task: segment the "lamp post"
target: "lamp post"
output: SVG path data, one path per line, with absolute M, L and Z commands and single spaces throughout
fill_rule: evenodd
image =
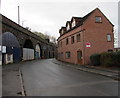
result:
M 18 8 L 18 23 L 20 26 L 20 14 L 19 5 Z

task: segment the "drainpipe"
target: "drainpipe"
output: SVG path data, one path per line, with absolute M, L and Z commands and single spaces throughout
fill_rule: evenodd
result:
M 85 46 L 84 41 L 85 43 L 84 39 L 84 35 L 85 29 L 82 28 L 82 25 L 81 27 L 83 34 L 83 49 L 84 61 L 83 63 L 85 64 Z

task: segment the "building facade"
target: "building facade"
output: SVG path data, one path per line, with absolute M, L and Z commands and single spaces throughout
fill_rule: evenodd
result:
M 113 25 L 106 17 L 97 7 L 96 9 L 91 12 L 85 16 L 83 17 L 72 17 L 71 21 L 67 21 L 65 27 L 63 27 L 59 30 L 60 36 L 58 39 L 58 60 L 75 64 L 79 64 L 83 65 L 86 64 L 90 64 L 90 57 L 92 54 L 105 52 L 109 51 L 113 51 L 114 49 L 114 42 Z

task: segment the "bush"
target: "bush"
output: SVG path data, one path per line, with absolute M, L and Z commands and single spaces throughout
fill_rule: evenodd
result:
M 104 66 L 116 66 L 120 67 L 120 51 L 116 52 L 105 52 L 101 54 L 94 54 L 90 56 L 91 64 L 94 65 L 100 65 L 100 64 Z
M 91 64 L 94 65 L 100 65 L 100 54 L 94 54 L 90 56 Z
M 115 65 L 116 59 L 116 53 L 114 52 L 108 53 L 110 52 L 104 52 L 106 53 L 102 53 L 101 56 L 100 61 L 102 65 L 106 66 L 110 66 Z
M 116 53 L 115 59 L 116 65 L 120 67 L 120 51 L 119 51 L 117 52 Z

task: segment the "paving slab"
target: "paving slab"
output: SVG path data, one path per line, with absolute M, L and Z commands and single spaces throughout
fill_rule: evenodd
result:
M 12 64 L 4 65 L 2 68 L 2 96 L 21 96 L 22 93 L 20 80 L 19 67 L 20 64 L 18 63 L 14 63 L 16 64 Z

